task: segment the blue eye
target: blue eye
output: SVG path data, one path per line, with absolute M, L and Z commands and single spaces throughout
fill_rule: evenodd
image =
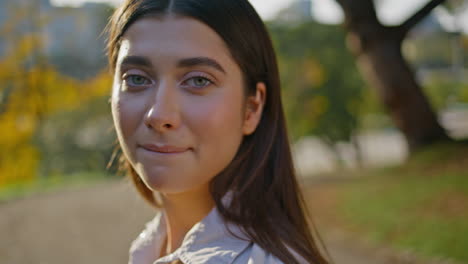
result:
M 197 88 L 202 88 L 207 86 L 213 83 L 212 82 L 212 81 L 207 78 L 200 76 L 196 76 L 198 77 L 194 77 L 187 80 L 186 82 L 189 86 Z
M 125 78 L 125 82 L 130 86 L 142 86 L 147 85 L 151 83 L 147 78 L 140 75 L 130 75 Z

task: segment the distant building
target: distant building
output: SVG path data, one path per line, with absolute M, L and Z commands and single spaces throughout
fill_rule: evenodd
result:
M 274 19 L 282 22 L 291 23 L 298 22 L 310 20 L 312 19 L 312 0 L 296 0 L 290 5 L 286 8 L 279 12 L 276 18 Z
M 10 45 L 16 45 L 20 37 L 29 33 L 38 33 L 43 44 L 40 53 L 44 57 L 62 73 L 79 78 L 84 78 L 92 76 L 106 65 L 105 50 L 105 40 L 102 34 L 112 9 L 108 4 L 88 3 L 78 8 L 52 6 L 48 0 L 0 0 L 0 30 L 5 27 L 16 17 L 20 18 L 18 23 L 8 35 L 0 37 L 0 59 Z
M 45 29 L 45 39 L 46 45 L 45 52 L 53 64 L 57 66 L 66 74 L 81 78 L 89 77 L 106 65 L 105 50 L 105 35 L 103 32 L 111 11 L 109 5 L 94 3 L 89 3 L 77 8 L 69 7 L 56 7 L 50 12 L 53 20 Z
M 446 31 L 441 24 L 438 19 L 434 14 L 430 14 L 412 29 L 410 33 L 410 38 L 413 37 L 419 37 L 424 36 L 431 35 L 443 32 L 447 32 Z
M 0 0 L 0 31 L 3 35 L 0 36 L 0 59 L 7 50 L 9 46 L 16 45 L 18 44 L 16 38 L 21 35 L 32 32 L 37 32 L 38 28 L 36 23 L 34 23 L 32 18 L 37 17 L 41 17 L 52 8 L 48 0 L 36 0 L 32 1 L 28 0 Z M 25 19 L 30 18 L 32 19 Z
M 418 79 L 424 83 L 430 82 L 434 79 L 443 80 L 454 82 L 468 83 L 466 63 L 468 60 L 468 50 L 463 44 L 463 34 L 459 32 L 449 32 L 442 24 L 436 14 L 432 13 L 412 29 L 404 44 L 405 55 L 409 60 L 415 66 Z

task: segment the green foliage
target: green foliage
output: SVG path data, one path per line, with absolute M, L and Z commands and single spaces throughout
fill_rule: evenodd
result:
M 293 26 L 281 24 L 268 24 L 278 54 L 282 83 L 285 110 L 294 139 L 309 135 L 318 135 L 328 142 L 349 141 L 358 124 L 360 112 L 362 108 L 363 91 L 364 85 L 356 69 L 353 59 L 345 47 L 344 32 L 339 27 L 322 25 L 312 22 L 307 22 Z
M 42 170 L 51 173 L 58 173 L 71 172 L 67 169 L 51 169 L 47 159 L 61 158 L 64 163 L 73 163 L 82 162 L 85 155 L 74 155 L 71 138 L 64 135 L 58 136 L 61 132 L 67 133 L 72 131 L 76 134 L 83 131 L 82 125 L 89 121 L 95 121 L 100 115 L 96 112 L 85 111 L 81 112 L 81 119 L 75 117 L 62 115 L 62 120 L 77 121 L 73 123 L 69 122 L 65 127 L 60 127 L 60 121 L 56 125 L 53 120 L 64 113 L 69 113 L 78 109 L 88 109 L 96 98 L 101 98 L 100 104 L 106 106 L 106 102 L 101 99 L 109 93 L 112 80 L 107 72 L 96 73 L 96 77 L 86 80 L 78 80 L 59 74 L 41 55 L 42 45 L 42 39 L 36 30 L 42 26 L 45 21 L 27 20 L 36 26 L 31 31 L 16 31 L 17 25 L 28 18 L 21 8 L 18 12 L 12 13 L 8 23 L 0 27 L 0 35 L 6 36 L 9 43 L 7 52 L 0 59 L 0 130 L 3 134 L 0 138 L 0 187 L 15 184 L 23 184 L 32 183 L 38 179 L 38 172 Z M 49 141 L 46 145 L 35 140 L 46 137 L 45 127 L 49 129 L 48 133 Z M 99 165 L 103 162 L 90 155 Z M 60 148 L 61 152 L 53 152 L 49 150 Z M 84 165 L 80 170 L 91 169 Z M 80 115 L 77 111 L 74 116 Z M 112 150 L 110 145 L 107 151 Z M 68 140 L 57 141 L 64 138 Z M 56 154 L 49 156 L 52 152 Z
M 445 32 L 439 32 L 428 35 L 420 36 L 406 40 L 404 43 L 404 49 L 406 57 L 410 60 L 411 63 L 420 67 L 437 68 L 446 67 L 450 67 L 452 62 L 452 48 L 453 36 Z
M 102 96 L 91 99 L 80 107 L 73 110 L 58 112 L 50 116 L 41 123 L 34 136 L 33 141 L 38 148 L 41 154 L 40 175 L 44 176 L 57 174 L 66 175 L 79 171 L 105 171 L 108 162 L 114 145 L 115 136 L 107 96 Z
M 459 87 L 461 87 L 459 95 L 460 96 L 459 98 L 460 102 L 464 103 L 468 103 L 468 84 L 464 84 Z
M 433 74 L 425 87 L 428 96 L 431 100 L 432 105 L 434 105 L 437 110 L 441 110 L 451 106 L 451 104 L 456 103 L 468 103 L 468 84 L 464 83 L 460 81 L 454 80 L 453 76 L 440 76 Z
M 443 257 L 455 259 L 464 262 L 468 261 L 468 239 L 466 235 L 468 231 L 468 179 L 468 171 L 466 155 L 467 146 L 451 145 L 440 145 L 430 149 L 416 154 L 407 165 L 390 169 L 368 172 L 366 179 L 342 187 L 340 191 L 340 211 L 343 218 L 351 227 L 372 240 L 379 243 L 389 244 L 402 249 L 410 249 L 422 255 L 433 257 Z

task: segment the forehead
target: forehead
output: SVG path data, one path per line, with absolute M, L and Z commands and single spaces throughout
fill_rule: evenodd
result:
M 126 55 L 136 55 L 148 57 L 152 60 L 158 62 L 171 59 L 179 59 L 189 57 L 200 57 L 200 56 L 213 58 L 227 66 L 234 63 L 229 51 L 223 40 L 216 32 L 206 25 L 194 19 L 186 17 L 168 15 L 160 17 L 147 17 L 139 19 L 130 26 L 122 38 L 122 43 L 119 57 Z

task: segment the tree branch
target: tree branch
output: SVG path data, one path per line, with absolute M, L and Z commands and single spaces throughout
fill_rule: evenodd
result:
M 447 0 L 431 0 L 423 7 L 404 22 L 398 27 L 401 35 L 401 39 L 403 39 L 412 28 L 420 22 L 426 17 L 427 17 L 434 8 L 446 1 Z
M 345 22 L 348 27 L 354 28 L 359 27 L 363 24 L 368 24 L 366 23 L 375 24 L 380 24 L 377 17 L 375 6 L 373 0 L 336 0 L 343 10 L 345 14 Z

